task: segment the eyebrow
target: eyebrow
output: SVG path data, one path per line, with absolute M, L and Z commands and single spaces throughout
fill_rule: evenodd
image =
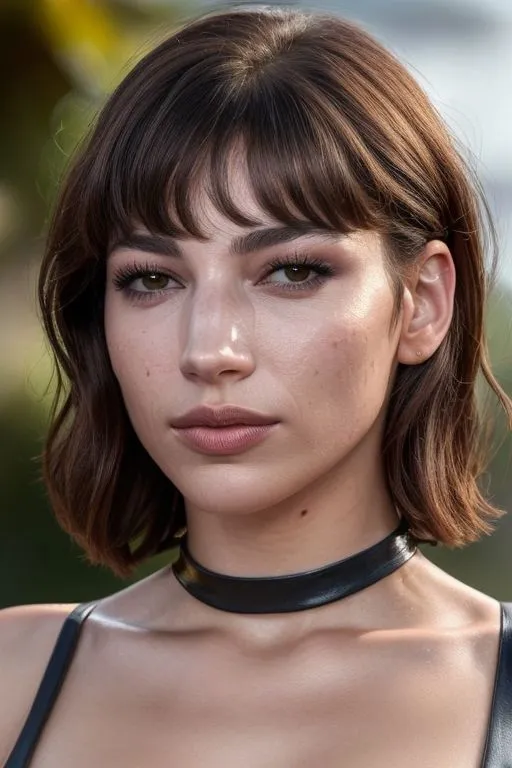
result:
M 243 255 L 308 236 L 320 236 L 335 241 L 339 240 L 341 234 L 332 230 L 314 225 L 306 223 L 302 225 L 288 226 L 268 227 L 251 231 L 247 234 L 235 237 L 232 241 L 230 247 L 230 253 L 238 255 Z
M 307 223 L 302 225 L 290 226 L 279 226 L 260 228 L 243 235 L 237 236 L 231 241 L 229 251 L 233 255 L 244 255 L 276 245 L 289 242 L 303 237 L 320 236 L 334 242 L 343 237 L 341 233 L 311 224 Z M 123 248 L 180 258 L 184 255 L 176 239 L 157 234 L 132 232 L 129 236 L 115 240 L 109 252 Z

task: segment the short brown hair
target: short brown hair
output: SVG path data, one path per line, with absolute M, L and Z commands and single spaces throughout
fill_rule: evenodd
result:
M 169 546 L 185 521 L 182 495 L 149 457 L 133 430 L 109 361 L 103 323 L 106 254 L 112 233 L 126 232 L 136 220 L 151 230 L 173 236 L 205 238 L 194 215 L 193 193 L 205 188 L 220 211 L 241 227 L 256 225 L 230 195 L 226 171 L 232 149 L 243 146 L 256 201 L 272 218 L 292 226 L 307 221 L 338 232 L 373 229 L 383 236 L 399 311 L 401 282 L 427 241 L 441 237 L 449 246 L 456 266 L 457 280 L 454 315 L 449 332 L 437 352 L 421 365 L 398 367 L 389 402 L 382 451 L 391 496 L 418 538 L 460 546 L 491 530 L 489 521 L 501 514 L 482 495 L 476 482 L 483 466 L 475 386 L 480 371 L 512 419 L 512 405 L 490 372 L 484 337 L 484 312 L 489 283 L 485 268 L 484 235 L 493 229 L 477 185 L 433 106 L 403 65 L 364 30 L 340 18 L 294 10 L 241 10 L 209 14 L 182 27 L 137 63 L 108 100 L 67 175 L 52 222 L 40 277 L 39 296 L 45 328 L 58 364 L 58 386 L 43 461 L 44 478 L 59 523 L 79 541 L 92 561 L 107 564 L 117 573 L 126 574 L 139 561 Z

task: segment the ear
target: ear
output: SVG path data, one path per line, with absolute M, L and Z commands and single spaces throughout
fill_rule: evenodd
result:
M 401 331 L 397 351 L 398 362 L 410 365 L 424 362 L 437 350 L 447 333 L 452 320 L 456 279 L 455 267 L 451 253 L 446 244 L 438 240 L 428 241 L 422 252 L 413 275 L 408 281 L 404 289 Z

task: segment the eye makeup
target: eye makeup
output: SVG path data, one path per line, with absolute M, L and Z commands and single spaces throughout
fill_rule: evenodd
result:
M 331 264 L 302 251 L 276 258 L 269 262 L 256 284 L 268 286 L 274 291 L 285 293 L 297 293 L 301 291 L 311 291 L 319 287 L 327 280 L 334 275 L 336 271 Z M 182 280 L 155 262 L 135 262 L 115 267 L 112 281 L 115 289 L 124 293 L 132 302 L 149 302 L 167 293 L 185 288 Z M 271 279 L 280 273 L 284 274 L 285 280 Z M 144 287 L 135 288 L 137 282 Z

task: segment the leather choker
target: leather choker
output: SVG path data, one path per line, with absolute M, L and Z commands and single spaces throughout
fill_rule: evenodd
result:
M 190 594 L 200 601 L 220 610 L 244 614 L 265 614 L 301 611 L 333 602 L 362 590 L 395 571 L 411 558 L 417 551 L 416 542 L 409 532 L 407 523 L 403 518 L 399 526 L 387 537 L 371 547 L 344 559 L 317 569 L 295 574 L 272 577 L 235 577 L 211 571 L 198 564 L 188 551 L 186 537 L 181 540 L 179 556 L 172 568 L 177 579 Z

